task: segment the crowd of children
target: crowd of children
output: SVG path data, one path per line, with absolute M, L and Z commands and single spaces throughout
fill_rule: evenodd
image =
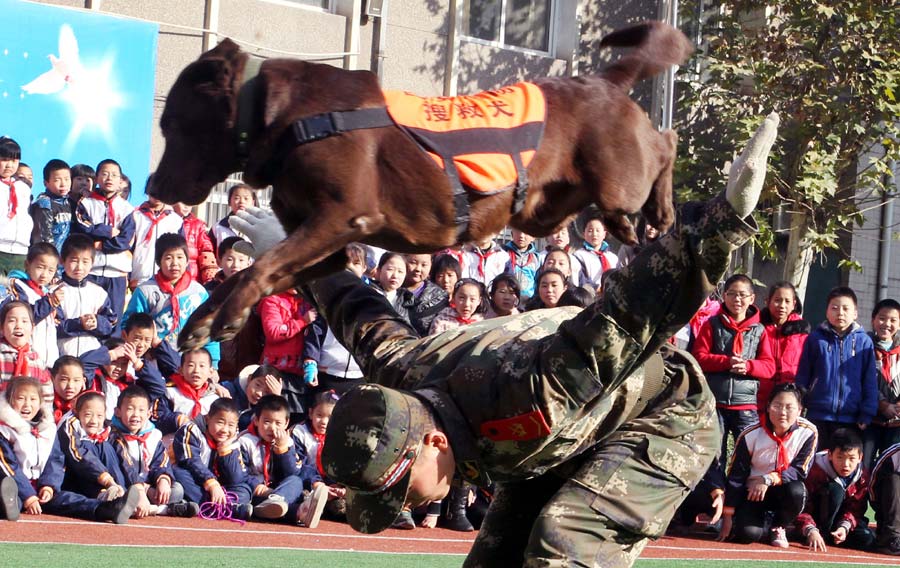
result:
M 339 520 L 344 516 L 344 490 L 322 474 L 317 460 L 333 405 L 343 393 L 364 380 L 363 371 L 311 305 L 295 290 L 262 299 L 246 330 L 234 340 L 179 354 L 175 348 L 179 330 L 218 284 L 251 265 L 249 242 L 229 225 L 230 216 L 258 203 L 252 189 L 239 183 L 229 190 L 230 214 L 210 229 L 183 204 L 164 204 L 152 198 L 134 209 L 123 196 L 123 174 L 115 160 L 103 160 L 95 169 L 51 159 L 42 171 L 45 190 L 35 200 L 18 166 L 21 151 L 13 140 L 0 137 L 0 209 L 8 214 L 0 228 L 0 323 L 0 513 L 8 520 L 44 512 L 117 523 L 149 515 L 225 517 L 287 522 L 314 528 L 322 515 Z M 836 288 L 828 297 L 826 321 L 811 330 L 793 286 L 783 281 L 773 285 L 758 306 L 752 279 L 734 274 L 696 316 L 683 336 L 715 395 L 722 434 L 721 454 L 676 515 L 675 527 L 692 524 L 700 513 L 708 514 L 720 538 L 785 546 L 794 538 L 817 550 L 843 545 L 900 555 L 900 380 L 900 303 L 884 299 L 876 305 L 869 334 L 857 322 L 857 299 L 850 288 Z M 355 244 L 347 247 L 348 268 L 381 292 L 397 313 L 424 337 L 526 310 L 589 305 L 601 293 L 604 275 L 621 264 L 608 243 L 601 218 L 586 220 L 581 246 L 573 245 L 567 227 L 550 236 L 539 250 L 534 238 L 516 229 L 504 245 L 491 238 L 435 254 L 400 254 Z M 491 498 L 491 492 L 464 485 L 422 511 L 403 511 L 394 526 L 401 529 L 442 526 L 461 531 L 475 530 Z M 659 233 L 641 225 L 642 245 L 620 249 L 622 266 Z M 871 502 L 878 526 L 872 532 L 864 515 Z

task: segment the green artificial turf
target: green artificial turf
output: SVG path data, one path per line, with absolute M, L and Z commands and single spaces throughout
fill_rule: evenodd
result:
M 52 566 L 56 568 L 76 567 L 157 568 L 172 566 L 231 568 L 312 566 L 319 568 L 458 568 L 463 562 L 463 555 L 437 555 L 268 549 L 223 549 L 211 548 L 100 546 L 45 544 L 0 544 L 0 566 Z M 789 558 L 777 562 L 770 558 L 757 560 L 682 560 L 638 559 L 635 568 L 735 568 L 790 567 L 839 568 L 847 565 L 838 563 L 791 562 Z M 885 564 L 871 563 L 867 566 L 889 566 Z

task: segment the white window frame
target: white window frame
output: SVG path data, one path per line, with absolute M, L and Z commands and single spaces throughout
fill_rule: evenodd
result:
M 260 1 L 271 4 L 311 11 L 319 13 L 326 13 L 331 14 L 335 13 L 335 0 L 326 0 L 327 7 L 321 8 L 296 1 L 288 0 L 260 0 Z
M 470 36 L 461 32 L 461 38 L 468 43 L 478 44 L 520 53 L 530 55 L 546 57 L 553 57 L 554 52 L 556 29 L 557 27 L 556 22 L 558 11 L 557 0 L 549 0 L 549 5 L 550 15 L 547 22 L 548 28 L 548 47 L 547 51 L 543 51 L 506 44 L 502 41 L 492 41 Z M 506 7 L 508 0 L 501 0 L 501 7 L 499 37 L 503 38 L 505 35 L 506 13 Z M 460 24 L 463 30 L 468 29 L 468 21 L 469 13 L 463 8 L 463 20 Z M 478 0 L 469 0 L 470 3 Z M 465 0 L 458 0 L 463 2 L 465 6 Z

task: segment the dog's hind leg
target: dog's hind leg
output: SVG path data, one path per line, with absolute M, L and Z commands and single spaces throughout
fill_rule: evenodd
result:
M 672 225 L 675 219 L 673 188 L 673 172 L 677 143 L 677 134 L 670 129 L 661 133 L 663 142 L 661 150 L 664 154 L 662 169 L 654 182 L 649 196 L 641 210 L 643 215 L 649 224 L 657 229 L 662 233 L 666 232 Z
M 638 244 L 638 238 L 634 226 L 629 218 L 625 214 L 619 213 L 603 213 L 603 223 L 607 230 L 623 243 L 628 244 L 633 246 Z

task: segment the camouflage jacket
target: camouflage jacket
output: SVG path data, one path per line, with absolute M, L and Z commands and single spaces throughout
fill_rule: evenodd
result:
M 731 251 L 754 233 L 753 221 L 738 219 L 723 195 L 705 203 L 689 203 L 682 208 L 677 229 L 646 248 L 629 265 L 609 276 L 601 299 L 585 309 L 558 308 L 487 320 L 420 340 L 412 327 L 392 314 L 379 294 L 360 285 L 358 279 L 346 272 L 315 282 L 310 287 L 320 309 L 338 338 L 353 352 L 369 381 L 415 393 L 432 406 L 449 436 L 460 475 L 474 483 L 485 482 L 485 473 L 497 481 L 531 478 L 566 462 L 602 440 L 635 414 L 644 381 L 644 363 L 695 313 L 725 271 Z

